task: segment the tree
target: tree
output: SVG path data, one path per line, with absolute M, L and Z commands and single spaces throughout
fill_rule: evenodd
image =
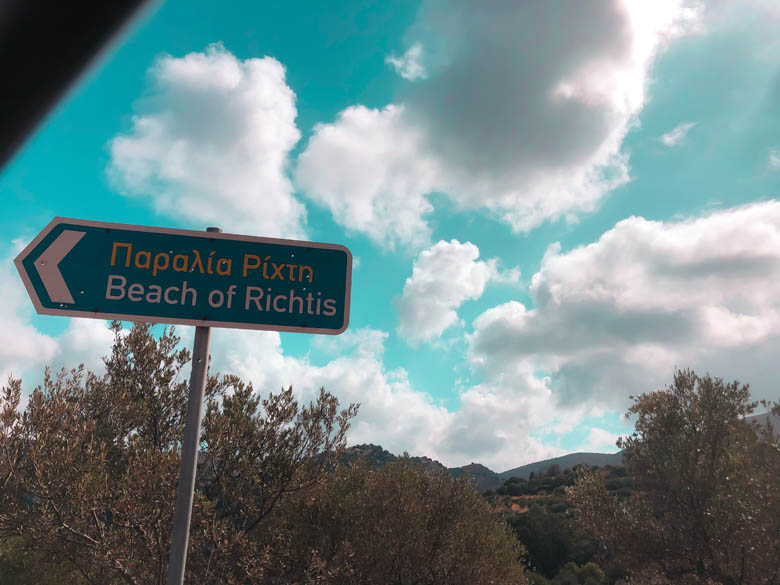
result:
M 552 578 L 558 573 L 563 565 L 570 561 L 584 563 L 592 559 L 595 553 L 596 543 L 584 533 L 578 525 L 574 523 L 565 511 L 556 512 L 542 505 L 533 503 L 525 513 L 513 516 L 508 520 L 518 539 L 527 550 L 528 561 L 531 568 L 545 577 Z
M 635 432 L 618 443 L 624 450 L 624 462 L 636 489 L 629 498 L 622 501 L 607 494 L 601 474 L 587 472 L 567 494 L 583 527 L 606 545 L 612 559 L 632 571 L 632 583 L 767 585 L 780 583 L 780 446 L 771 429 L 745 420 L 758 405 L 750 401 L 749 386 L 687 371 L 676 371 L 671 387 L 636 397 L 628 413 L 636 416 Z
M 529 581 L 530 585 L 608 585 L 609 581 L 606 575 L 598 565 L 592 562 L 580 565 L 574 562 L 569 562 L 563 565 L 554 578 L 548 579 L 541 575 L 534 573 L 529 574 Z
M 18 585 L 60 585 L 64 583 L 75 585 L 84 585 L 84 581 L 73 568 L 66 565 L 57 565 L 43 553 L 25 550 L 20 547 L 18 538 L 5 538 L 0 541 L 0 583 Z
M 335 397 L 323 390 L 309 405 L 298 405 L 291 388 L 261 398 L 250 385 L 231 375 L 208 379 L 185 583 L 212 585 L 408 584 L 455 585 L 477 583 L 501 585 L 524 584 L 522 550 L 507 526 L 478 494 L 469 479 L 422 471 L 406 459 L 375 472 L 362 465 L 340 465 L 350 421 L 356 414 L 356 404 L 341 410 Z M 127 333 L 114 323 L 115 341 L 101 377 L 80 368 L 46 376 L 43 385 L 33 391 L 25 408 L 20 410 L 22 382 L 12 379 L 0 395 L 0 574 L 17 583 L 69 582 L 79 585 L 162 585 L 165 581 L 188 387 L 179 377 L 190 358 L 170 329 L 157 338 L 148 325 L 137 325 Z
M 20 413 L 21 381 L 13 380 L 3 389 L 0 408 L 0 539 L 13 538 L 17 547 L 76 572 L 84 583 L 143 585 L 161 585 L 165 579 L 180 457 L 179 448 L 186 410 L 187 384 L 178 378 L 189 359 L 187 350 L 177 350 L 178 339 L 170 329 L 157 340 L 147 325 L 137 325 L 126 334 L 114 323 L 115 342 L 103 377 L 78 369 L 52 376 L 47 370 L 43 386 L 34 390 L 24 411 Z M 323 390 L 312 404 L 300 408 L 290 388 L 260 401 L 251 387 L 233 376 L 211 377 L 206 388 L 207 408 L 202 437 L 203 458 L 193 510 L 187 578 L 190 583 L 249 583 L 262 579 L 274 546 L 274 532 L 260 529 L 287 495 L 305 491 L 324 481 L 344 448 L 349 421 L 357 413 L 355 404 L 339 412 L 337 399 Z
M 290 542 L 297 543 L 285 565 L 301 567 L 302 575 L 288 574 L 280 583 L 326 583 L 336 585 L 413 585 L 417 584 L 440 585 L 518 585 L 526 583 L 521 558 L 523 550 L 504 521 L 478 493 L 467 475 L 454 478 L 444 472 L 426 471 L 404 457 L 374 472 L 364 463 L 341 468 L 336 475 L 301 502 L 287 501 Z

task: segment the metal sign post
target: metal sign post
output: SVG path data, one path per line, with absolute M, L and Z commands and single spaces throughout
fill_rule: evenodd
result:
M 196 327 L 186 422 L 182 444 L 182 455 L 173 526 L 167 578 L 167 585 L 183 585 L 187 552 L 198 457 L 202 411 L 208 368 L 208 360 L 211 328 L 207 327 Z
M 182 455 L 175 508 L 166 585 L 183 585 L 185 570 L 197 467 L 202 413 L 207 378 L 211 328 L 199 326 L 196 329 L 192 357 L 192 366 L 186 419 L 181 451 Z M 219 228 L 210 227 L 206 232 L 221 232 Z

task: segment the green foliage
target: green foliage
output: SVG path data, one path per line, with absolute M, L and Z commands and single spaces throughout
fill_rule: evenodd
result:
M 23 553 L 60 566 L 74 568 L 87 582 L 161 585 L 165 579 L 179 464 L 179 448 L 186 410 L 187 384 L 178 378 L 189 359 L 188 352 L 176 350 L 178 340 L 169 329 L 157 340 L 147 325 L 137 325 L 127 334 L 114 323 L 115 341 L 111 355 L 105 361 L 106 373 L 103 377 L 78 369 L 52 376 L 47 372 L 43 386 L 34 390 L 23 413 L 18 410 L 22 383 L 13 379 L 3 391 L 0 413 L 0 477 L 5 488 L 0 493 L 0 542 L 12 537 Z M 229 584 L 261 580 L 274 544 L 274 533 L 258 529 L 287 496 L 304 492 L 323 482 L 343 449 L 349 420 L 356 413 L 356 405 L 339 412 L 336 398 L 322 390 L 314 403 L 300 407 L 289 389 L 259 401 L 251 387 L 229 376 L 209 378 L 206 393 L 208 403 L 201 441 L 207 451 L 194 501 L 187 576 L 191 582 Z
M 89 585 L 70 563 L 56 563 L 55 559 L 49 558 L 42 552 L 23 550 L 20 537 L 9 537 L 0 540 L 0 583 L 18 585 L 60 585 L 64 583 L 71 585 Z
M 636 488 L 630 497 L 621 499 L 609 494 L 602 474 L 586 473 L 569 492 L 569 499 L 585 529 L 606 545 L 614 561 L 631 570 L 633 583 L 725 584 L 756 585 L 776 581 L 780 554 L 780 449 L 776 435 L 745 420 L 755 409 L 746 385 L 708 376 L 700 377 L 689 371 L 677 371 L 669 388 L 636 397 L 629 413 L 637 416 L 634 434 L 621 442 L 627 470 Z
M 598 544 L 570 519 L 564 488 L 574 485 L 579 469 L 567 469 L 561 472 L 559 466 L 551 466 L 545 473 L 532 476 L 528 480 L 518 477 L 511 477 L 497 490 L 496 494 L 515 498 L 516 503 L 528 505 L 528 510 L 523 513 L 508 515 L 507 520 L 521 543 L 526 547 L 528 564 L 537 574 L 539 578 L 554 578 L 566 563 L 573 562 L 581 564 L 587 563 L 593 559 Z M 617 468 L 605 468 L 601 473 L 613 474 Z
M 551 494 L 558 488 L 575 484 L 576 478 L 576 473 L 568 469 L 562 474 L 558 465 L 551 465 L 544 474 L 537 474 L 531 473 L 528 480 L 521 477 L 512 477 L 505 481 L 495 492 L 500 495 L 516 496 L 527 495 L 535 495 L 541 493 Z
M 529 573 L 529 585 L 609 585 L 609 580 L 605 573 L 596 563 L 590 562 L 582 565 L 572 562 L 564 564 L 554 578 L 548 579 L 543 576 L 533 572 Z
M 362 465 L 339 466 L 349 425 L 357 410 L 356 404 L 341 410 L 335 397 L 322 389 L 310 404 L 298 405 L 291 388 L 262 396 L 234 375 L 208 379 L 198 478 L 192 515 L 186 582 L 207 585 L 356 584 L 525 584 L 521 548 L 506 524 L 475 491 L 469 479 L 428 472 L 406 458 L 375 472 Z M 190 358 L 170 329 L 157 339 L 145 324 L 124 332 L 114 323 L 115 340 L 103 377 L 78 369 L 53 376 L 47 372 L 43 386 L 34 390 L 25 409 L 20 411 L 21 381 L 11 380 L 0 397 L 0 583 L 47 583 L 161 585 L 165 582 L 188 386 L 178 378 Z
M 551 578 L 557 574 L 563 565 L 570 561 L 582 563 L 592 560 L 596 550 L 596 542 L 590 538 L 577 526 L 573 523 L 564 511 L 554 511 L 545 505 L 533 504 L 526 513 L 513 516 L 508 519 L 518 539 L 527 549 L 529 566 L 541 575 Z
M 375 472 L 360 464 L 341 468 L 331 481 L 324 483 L 311 497 L 301 502 L 288 501 L 285 516 L 289 523 L 289 541 L 296 543 L 285 563 L 287 567 L 299 567 L 308 579 L 335 585 L 409 585 L 427 583 L 447 585 L 498 584 L 524 584 L 525 580 L 521 557 L 523 551 L 503 520 L 476 491 L 468 477 L 454 478 L 445 473 L 422 470 L 405 456 Z M 303 582 L 303 575 L 292 573 L 279 582 Z
M 583 565 L 578 565 L 572 561 L 564 565 L 555 578 L 550 581 L 550 585 L 608 585 L 607 577 L 600 567 L 596 564 L 591 562 Z

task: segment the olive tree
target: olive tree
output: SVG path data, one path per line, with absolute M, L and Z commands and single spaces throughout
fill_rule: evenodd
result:
M 608 495 L 599 472 L 584 475 L 567 494 L 582 525 L 604 544 L 613 561 L 631 570 L 633 583 L 767 585 L 780 583 L 780 448 L 775 429 L 746 420 L 758 405 L 750 400 L 749 386 L 687 371 L 677 371 L 669 388 L 637 396 L 628 413 L 636 417 L 634 434 L 619 441 L 626 467 L 637 488 L 625 502 Z
M 294 543 L 284 564 L 300 570 L 285 573 L 279 583 L 325 583 L 335 585 L 474 585 L 524 585 L 526 581 L 522 559 L 524 551 L 505 521 L 475 489 L 471 479 L 467 475 L 456 479 L 444 472 L 424 470 L 405 457 L 375 471 L 366 463 L 340 468 L 331 479 L 296 502 L 290 498 L 285 505 L 289 542 Z
M 162 585 L 165 581 L 188 387 L 180 377 L 189 359 L 188 351 L 177 349 L 178 339 L 171 328 L 156 339 L 148 325 L 139 324 L 126 333 L 114 322 L 115 341 L 102 376 L 78 368 L 53 375 L 47 370 L 43 384 L 32 392 L 24 409 L 20 409 L 22 382 L 13 378 L 2 390 L 0 404 L 0 540 L 72 571 L 71 580 L 94 584 Z M 262 580 L 278 538 L 272 529 L 261 530 L 287 495 L 306 491 L 324 481 L 344 447 L 350 420 L 356 413 L 356 404 L 340 410 L 336 398 L 323 390 L 312 404 L 300 406 L 289 388 L 260 400 L 251 386 L 232 376 L 210 377 L 206 389 L 207 410 L 201 437 L 201 462 L 194 504 L 186 580 L 191 583 L 253 583 Z

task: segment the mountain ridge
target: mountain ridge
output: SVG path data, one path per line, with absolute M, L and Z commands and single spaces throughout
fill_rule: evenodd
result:
M 545 472 L 552 465 L 558 465 L 561 470 L 583 464 L 593 467 L 604 467 L 608 465 L 618 467 L 623 465 L 622 451 L 616 453 L 576 452 L 519 466 L 502 472 L 496 472 L 479 463 L 472 462 L 467 465 L 449 468 L 438 461 L 425 456 L 409 456 L 412 463 L 428 470 L 448 473 L 455 478 L 467 473 L 471 474 L 478 491 L 494 490 L 512 476 L 528 479 L 531 473 Z M 367 443 L 350 446 L 346 450 L 342 460 L 347 463 L 363 458 L 369 461 L 372 468 L 377 469 L 400 458 L 379 445 Z M 769 413 L 763 413 L 748 417 L 747 420 L 763 425 L 769 422 L 780 434 L 780 418 Z
M 479 463 L 473 462 L 467 465 L 449 468 L 438 461 L 425 456 L 409 456 L 410 461 L 414 464 L 431 471 L 445 472 L 454 477 L 459 477 L 467 473 L 471 475 L 476 487 L 479 491 L 494 490 L 510 477 L 517 476 L 527 479 L 531 472 L 538 472 L 546 470 L 551 465 L 558 465 L 562 468 L 569 467 L 582 463 L 592 466 L 622 465 L 622 455 L 618 454 L 590 453 L 572 453 L 560 457 L 534 462 L 502 472 L 498 473 Z M 369 443 L 350 446 L 345 451 L 342 461 L 348 464 L 361 459 L 367 460 L 372 469 L 377 469 L 400 458 L 379 445 Z

